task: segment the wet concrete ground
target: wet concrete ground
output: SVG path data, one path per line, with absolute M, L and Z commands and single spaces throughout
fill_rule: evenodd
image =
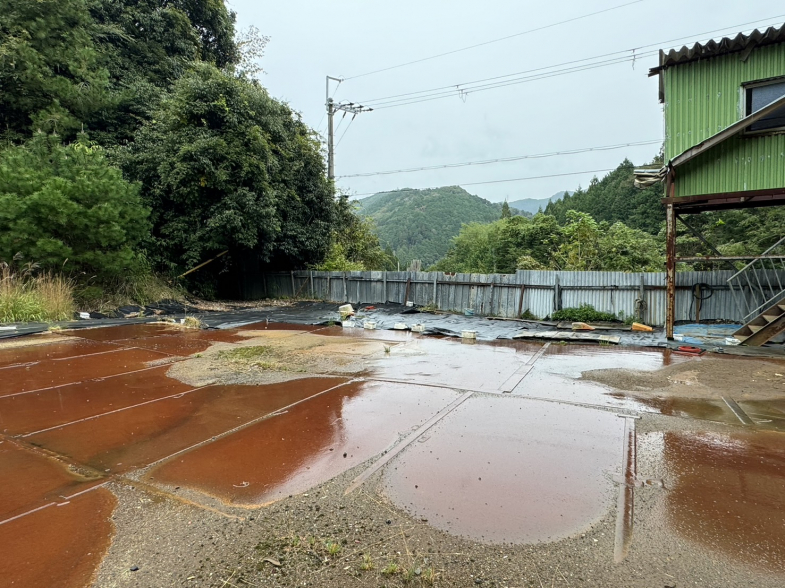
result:
M 612 541 L 600 559 L 610 566 L 649 565 L 678 538 L 689 557 L 712 559 L 731 578 L 752 578 L 761 586 L 785 583 L 785 396 L 734 400 L 732 386 L 711 398 L 637 395 L 580 378 L 588 369 L 623 368 L 646 372 L 688 363 L 700 371 L 702 359 L 673 354 L 670 350 L 550 345 L 512 341 L 473 344 L 392 331 L 307 327 L 266 322 L 218 331 L 187 331 L 172 325 L 135 325 L 74 331 L 63 336 L 33 335 L 35 344 L 0 349 L 0 553 L 0 586 L 89 586 L 114 538 L 113 511 L 126 508 L 109 489 L 120 483 L 152 488 L 158 499 L 244 519 L 271 503 L 308 492 L 332 479 L 347 479 L 342 491 L 373 494 L 429 527 L 481 544 L 560 545 L 610 524 Z M 306 334 L 324 338 L 323 353 L 363 358 L 365 370 L 353 376 L 317 372 L 297 374 L 297 379 L 277 384 L 189 386 L 167 375 L 171 366 L 219 345 L 224 350 L 253 338 L 254 344 Z M 379 345 L 335 345 L 336 337 L 353 337 Z M 104 579 L 120 563 L 114 554 L 103 563 Z M 126 574 L 115 585 L 145 585 Z M 688 583 L 701 585 L 698 572 Z

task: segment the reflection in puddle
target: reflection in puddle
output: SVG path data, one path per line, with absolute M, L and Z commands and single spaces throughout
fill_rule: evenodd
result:
M 380 453 L 456 398 L 457 394 L 451 391 L 406 385 L 371 383 L 354 383 L 337 389 L 292 408 L 286 413 L 253 425 L 209 444 L 175 457 L 152 471 L 150 477 L 153 481 L 194 488 L 233 504 L 259 505 L 301 492 L 330 479 Z
M 772 571 L 785 571 L 785 439 L 781 434 L 771 432 L 722 434 L 666 432 L 663 438 L 663 464 L 671 481 L 665 500 L 670 525 L 682 536 L 733 558 Z
M 52 342 L 38 341 L 31 344 L 12 347 L 0 348 L 0 368 L 5 368 L 13 365 L 65 358 L 117 350 L 118 346 L 108 343 L 76 339 Z
M 385 493 L 398 505 L 417 517 L 423 517 L 439 529 L 486 542 L 530 543 L 555 540 L 583 530 L 603 516 L 611 505 L 615 494 L 609 475 L 620 470 L 624 421 L 608 412 L 509 397 L 472 397 L 427 433 L 425 443 L 415 443 L 387 467 L 385 475 Z

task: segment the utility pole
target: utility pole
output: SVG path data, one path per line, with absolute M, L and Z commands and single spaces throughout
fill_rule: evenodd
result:
M 326 103 L 328 122 L 328 179 L 333 181 L 335 177 L 334 166 L 335 155 L 334 132 L 334 116 L 336 112 L 340 111 L 344 112 L 344 117 L 347 113 L 353 115 L 352 119 L 362 112 L 371 112 L 373 109 L 349 102 L 335 103 L 330 96 L 330 82 L 333 81 L 340 83 L 344 80 L 326 75 Z

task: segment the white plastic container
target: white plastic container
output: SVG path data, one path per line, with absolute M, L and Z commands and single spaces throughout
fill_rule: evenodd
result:
M 396 323 L 393 327 L 394 330 L 407 330 L 408 326 L 404 323 Z
M 365 321 L 363 327 L 364 325 L 364 329 L 369 330 L 375 330 L 377 325 L 375 321 Z
M 426 327 L 422 324 L 416 324 L 411 327 L 411 331 L 413 332 L 420 333 L 424 332 L 425 328 Z
M 476 339 L 477 337 L 477 332 L 473 330 L 463 330 L 461 333 L 462 338 L 467 339 Z

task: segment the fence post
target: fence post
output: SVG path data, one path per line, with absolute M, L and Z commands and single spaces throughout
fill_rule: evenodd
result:
M 295 284 L 294 271 L 290 271 L 291 278 L 292 294 L 292 298 L 296 298 L 296 289 Z
M 313 274 L 313 270 L 311 270 L 309 275 L 310 285 L 310 297 L 312 300 L 315 299 L 314 282 Z
M 347 279 L 346 272 L 343 272 L 342 280 L 343 282 L 343 296 L 344 302 L 348 302 L 348 298 Z
M 554 311 L 561 310 L 562 302 L 562 296 L 560 284 L 560 279 L 558 273 L 554 277 Z
M 383 271 L 383 293 L 382 302 L 385 303 L 387 302 L 387 271 Z
M 438 272 L 434 272 L 435 274 L 433 284 L 433 306 L 437 308 L 437 288 Z
M 331 295 L 331 276 L 329 272 L 328 272 L 327 276 L 326 295 L 325 300 L 330 301 L 332 300 Z

